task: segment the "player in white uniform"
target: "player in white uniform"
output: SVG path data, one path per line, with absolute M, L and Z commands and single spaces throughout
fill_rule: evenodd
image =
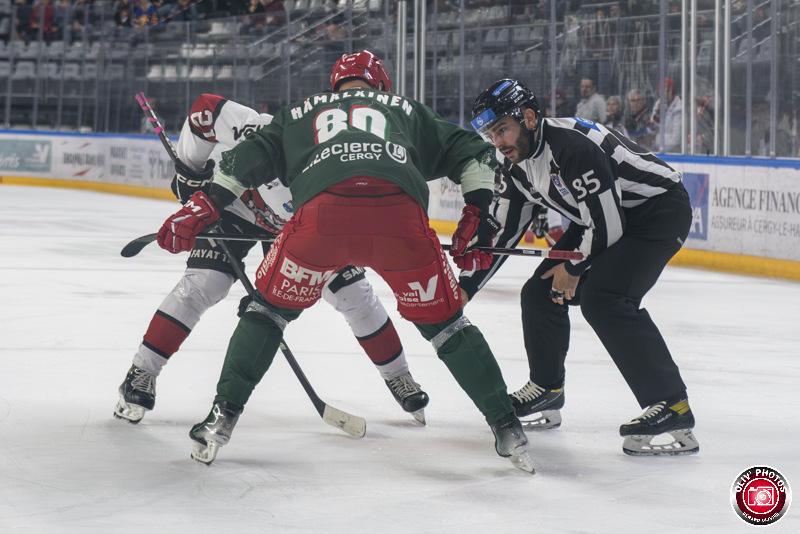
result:
M 156 377 L 189 334 L 205 311 L 223 299 L 236 280 L 226 256 L 212 241 L 198 239 L 189 257 L 184 275 L 155 312 L 124 381 L 119 388 L 119 400 L 114 411 L 115 416 L 137 424 L 154 405 Z M 344 316 L 356 337 L 402 408 L 424 425 L 424 409 L 429 397 L 412 378 L 399 337 L 385 309 L 373 292 L 363 268 L 348 266 L 337 273 L 324 288 L 323 298 Z M 257 129 L 272 122 L 272 117 L 214 94 L 202 94 L 193 104 L 189 115 L 183 125 L 176 149 L 179 159 L 172 185 L 173 192 L 181 202 L 186 202 L 194 192 L 210 186 L 215 163 L 214 156 L 233 147 Z M 271 182 L 246 192 L 225 210 L 220 228 L 225 234 L 238 233 L 276 235 L 292 216 L 291 192 L 275 178 Z M 228 246 L 239 262 L 256 242 L 231 241 Z M 268 248 L 270 243 L 264 243 L 264 253 Z

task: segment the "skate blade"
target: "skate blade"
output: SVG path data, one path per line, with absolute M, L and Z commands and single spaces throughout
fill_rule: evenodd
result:
M 530 474 L 535 474 L 535 469 L 532 458 L 528 452 L 518 455 L 512 455 L 509 459 L 514 466 L 515 467 Z
M 535 474 L 535 467 L 527 443 L 526 444 L 515 447 L 508 458 L 515 467 L 530 474 Z
M 689 429 L 677 430 L 658 435 L 634 435 L 626 436 L 623 443 L 623 452 L 632 456 L 671 456 L 695 454 L 699 452 L 699 445 L 690 428 Z M 665 444 L 652 443 L 657 438 L 666 434 L 670 435 L 674 439 L 670 442 Z
M 199 442 L 193 441 L 193 449 L 191 455 L 190 455 L 193 460 L 209 465 L 215 460 L 220 447 L 220 445 L 212 441 L 207 442 L 207 444 L 203 444 Z
M 411 413 L 411 414 L 416 421 L 418 423 L 423 426 L 427 425 L 426 424 L 426 419 L 424 409 L 420 409 Z
M 533 417 L 528 419 L 520 419 L 520 422 L 524 430 L 543 430 L 552 429 L 560 427 L 562 420 L 560 413 L 560 410 L 545 410 L 533 415 Z
M 113 412 L 114 417 L 127 421 L 133 424 L 138 424 L 145 415 L 146 409 L 138 405 L 126 403 L 121 396 Z

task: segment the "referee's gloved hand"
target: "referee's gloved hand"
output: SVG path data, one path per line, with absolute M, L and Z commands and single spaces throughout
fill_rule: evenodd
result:
M 492 262 L 492 253 L 475 249 L 467 250 L 472 246 L 492 246 L 494 238 L 501 228 L 500 224 L 490 213 L 484 213 L 476 206 L 467 204 L 462 211 L 462 215 L 452 239 L 450 254 L 459 268 L 467 271 L 488 269 Z
M 192 195 L 188 202 L 176 213 L 167 218 L 161 227 L 157 235 L 157 241 L 160 247 L 172 253 L 176 253 L 191 250 L 194 246 L 197 235 L 220 218 L 220 212 L 206 194 L 201 190 Z

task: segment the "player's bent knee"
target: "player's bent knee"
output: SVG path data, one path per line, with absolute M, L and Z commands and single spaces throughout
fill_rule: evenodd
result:
M 450 319 L 441 323 L 431 324 L 423 324 L 415 323 L 415 325 L 420 332 L 433 346 L 437 352 L 459 332 L 471 326 L 471 324 L 467 317 L 460 313 Z
M 294 310 L 277 307 L 264 301 L 260 295 L 253 296 L 247 295 L 240 300 L 238 315 L 243 318 L 245 316 L 257 319 L 263 322 L 268 322 L 274 325 L 282 331 L 285 329 L 289 322 L 295 319 L 301 314 L 302 310 Z
M 372 287 L 364 277 L 347 285 L 339 287 L 331 287 L 333 284 L 326 285 L 322 293 L 322 298 L 331 305 L 339 312 L 347 315 L 356 313 L 363 310 L 365 314 L 375 305 L 378 300 L 373 291 Z
M 185 271 L 184 276 L 182 280 L 186 285 L 184 289 L 187 298 L 195 302 L 208 308 L 216 304 L 226 297 L 234 282 L 234 277 L 227 273 L 209 269 L 198 269 L 190 268 Z

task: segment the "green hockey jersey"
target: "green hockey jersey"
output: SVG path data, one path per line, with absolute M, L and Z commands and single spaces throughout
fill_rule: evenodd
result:
M 332 185 L 352 177 L 367 176 L 384 179 L 397 184 L 427 210 L 429 193 L 427 181 L 446 176 L 459 184 L 462 170 L 471 161 L 493 162 L 493 149 L 476 134 L 447 122 L 425 105 L 393 94 L 367 89 L 352 89 L 337 93 L 321 93 L 280 109 L 270 124 L 261 128 L 233 149 L 224 153 L 218 171 L 247 188 L 256 187 L 271 177 L 279 177 L 290 187 L 295 209 Z

